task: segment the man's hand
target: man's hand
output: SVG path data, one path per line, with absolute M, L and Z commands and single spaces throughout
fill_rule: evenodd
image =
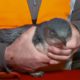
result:
M 29 30 L 25 32 L 17 39 L 9 46 L 6 48 L 5 54 L 5 58 L 8 64 L 11 65 L 18 67 L 26 71 L 28 71 L 30 68 L 31 70 L 30 71 L 32 71 L 38 68 L 42 67 L 47 66 L 48 61 L 49 63 L 49 57 L 48 59 L 47 55 L 44 54 L 37 51 L 35 47 L 32 42 L 32 40 L 34 33 L 36 29 L 34 26 L 33 27 L 29 29 Z
M 71 39 L 67 42 L 66 47 L 72 49 L 73 51 L 74 53 L 75 51 L 75 50 L 79 48 L 80 46 L 80 33 L 75 27 L 75 26 L 71 24 L 72 34 L 72 35 Z
M 51 58 L 53 59 L 50 61 L 50 64 L 54 64 L 55 61 L 57 64 L 61 62 L 61 61 L 65 61 L 69 60 L 78 49 L 80 45 L 80 34 L 78 30 L 72 25 L 71 26 L 72 32 L 72 36 L 70 40 L 67 42 L 66 47 L 62 49 L 54 47 L 54 45 L 49 47 L 49 51 L 48 56 Z

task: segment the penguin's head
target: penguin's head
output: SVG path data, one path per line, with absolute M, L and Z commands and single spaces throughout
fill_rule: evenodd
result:
M 56 18 L 53 20 L 49 21 L 44 24 L 46 25 L 43 25 L 43 32 L 44 38 L 47 42 L 48 44 L 61 43 L 66 44 L 66 43 L 70 38 L 72 34 L 71 31 L 70 24 L 65 20 L 57 18 Z

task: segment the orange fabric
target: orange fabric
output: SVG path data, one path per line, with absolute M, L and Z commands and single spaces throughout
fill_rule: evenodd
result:
M 24 25 L 28 24 L 32 24 L 32 21 L 30 11 L 28 6 L 26 0 L 1 0 L 0 3 L 0 29 L 6 28 L 4 29 L 10 28 L 14 28 Z M 70 13 L 70 0 L 42 0 L 42 2 L 39 12 L 37 22 L 37 24 L 42 23 L 42 22 L 50 20 L 54 18 L 60 18 L 67 19 Z
M 70 0 L 42 0 L 42 2 L 39 13 L 37 21 L 37 23 L 42 23 L 40 22 L 48 21 L 52 19 L 57 18 L 67 19 L 69 17 L 70 13 Z
M 0 0 L 0 28 L 15 28 L 19 26 L 21 26 L 27 24 L 32 24 L 30 12 L 27 4 L 26 0 Z

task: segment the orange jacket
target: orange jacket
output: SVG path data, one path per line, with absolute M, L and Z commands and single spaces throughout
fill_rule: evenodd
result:
M 29 24 L 32 24 L 32 21 L 30 11 L 26 0 L 1 0 L 0 3 L 0 29 L 7 29 L 14 28 Z M 72 0 L 42 0 L 42 1 L 39 11 L 37 20 L 37 24 L 47 21 L 48 21 L 54 18 L 60 18 L 67 19 L 69 17 L 70 13 L 70 1 Z

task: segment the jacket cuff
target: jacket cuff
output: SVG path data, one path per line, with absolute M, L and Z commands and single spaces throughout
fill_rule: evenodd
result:
M 79 32 L 80 32 L 80 21 L 72 21 L 71 23 L 76 27 Z
M 8 45 L 9 44 L 4 43 L 0 43 L 0 71 L 3 71 L 10 72 L 10 71 L 7 66 L 7 64 L 4 58 L 5 52 L 5 50 Z

